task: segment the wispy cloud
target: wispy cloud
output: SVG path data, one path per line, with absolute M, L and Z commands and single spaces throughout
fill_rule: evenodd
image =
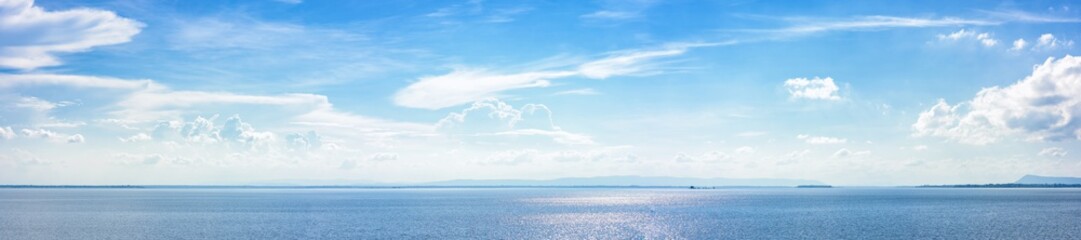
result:
M 1054 16 L 1050 14 L 1036 14 L 1034 13 L 1016 10 L 997 11 L 985 10 L 978 10 L 991 16 L 1004 21 L 1019 22 L 1046 23 L 1072 23 L 1081 22 L 1081 18 L 1058 16 Z
M 805 142 L 809 144 L 838 144 L 847 143 L 848 140 L 844 138 L 840 138 L 820 136 L 813 136 L 802 134 L 797 135 L 797 139 L 803 140 Z
M 555 95 L 597 95 L 601 94 L 601 93 L 591 88 L 583 88 L 579 89 L 576 89 L 561 91 L 552 94 Z
M 608 53 L 604 57 L 579 64 L 572 69 L 559 68 L 512 73 L 502 73 L 484 69 L 458 68 L 444 75 L 422 77 L 415 82 L 397 92 L 392 99 L 400 106 L 429 109 L 439 109 L 468 103 L 490 97 L 497 97 L 502 92 L 515 89 L 545 87 L 551 85 L 551 80 L 578 76 L 594 79 L 604 79 L 616 76 L 628 76 L 657 73 L 662 70 L 654 60 L 682 55 L 692 48 L 706 47 L 733 44 L 729 42 L 721 43 L 671 43 L 659 49 L 637 49 Z
M 996 22 L 981 20 L 974 20 L 948 17 L 944 18 L 916 18 L 885 16 L 866 16 L 843 20 L 825 21 L 818 21 L 812 20 L 805 24 L 801 24 L 786 28 L 783 28 L 777 31 L 792 33 L 812 33 L 832 31 L 870 30 L 892 28 L 910 28 L 931 27 L 954 26 L 977 25 L 992 25 L 999 24 Z
M 11 0 L 0 4 L 0 36 L 4 36 L 0 41 L 0 67 L 28 70 L 48 66 L 56 66 L 62 63 L 55 55 L 59 53 L 65 53 L 85 51 L 93 47 L 118 44 L 127 42 L 142 30 L 144 23 L 118 16 L 114 12 L 95 9 L 85 9 L 50 11 L 34 5 L 33 0 Z
M 601 8 L 593 12 L 581 15 L 580 17 L 585 20 L 594 21 L 623 21 L 641 18 L 647 10 L 659 3 L 655 0 L 627 0 L 623 1 L 604 1 L 600 2 Z

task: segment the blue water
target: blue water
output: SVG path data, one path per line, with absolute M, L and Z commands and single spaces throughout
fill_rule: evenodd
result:
M 0 189 L 0 239 L 389 239 L 452 239 L 471 238 L 494 239 L 656 239 L 782 239 L 801 238 L 824 239 L 1081 239 L 1081 189 L 951 189 L 895 188 L 771 189 L 568 189 L 522 188 L 518 189 Z

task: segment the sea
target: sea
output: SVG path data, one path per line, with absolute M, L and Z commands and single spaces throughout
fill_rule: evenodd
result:
M 0 188 L 0 239 L 1081 239 L 1081 189 L 867 188 L 735 188 L 713 189 L 643 188 L 341 188 L 320 189 L 298 188 L 184 188 L 56 189 Z

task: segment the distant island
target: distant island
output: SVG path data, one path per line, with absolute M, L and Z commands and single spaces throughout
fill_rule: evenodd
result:
M 1033 175 L 1026 175 L 1012 183 L 975 184 L 938 185 L 923 185 L 917 187 L 926 187 L 933 188 L 937 187 L 948 188 L 1081 188 L 1081 178 L 1071 177 L 1053 177 Z
M 1075 177 L 1053 177 L 1033 175 L 1026 175 L 1013 183 L 1018 184 L 1081 184 L 1081 178 Z

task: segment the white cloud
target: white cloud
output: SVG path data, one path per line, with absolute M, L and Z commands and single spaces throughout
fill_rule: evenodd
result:
M 118 139 L 122 142 L 143 142 L 152 140 L 151 136 L 145 133 L 138 133 L 138 134 L 125 138 Z
M 809 144 L 837 144 L 846 143 L 847 139 L 842 138 L 838 138 L 819 136 L 812 136 L 801 134 L 797 135 L 797 139 L 803 140 Z
M 845 148 L 842 148 L 835 152 L 833 155 L 834 158 L 845 158 L 855 156 L 862 156 L 869 155 L 871 151 L 851 151 Z
M 964 19 L 947 17 L 948 18 L 916 18 L 885 16 L 863 16 L 846 19 L 842 19 L 838 20 L 834 19 L 828 20 L 800 18 L 792 18 L 787 20 L 800 23 L 793 26 L 776 30 L 770 31 L 783 34 L 807 34 L 832 31 L 841 31 L 872 30 L 890 28 L 913 28 L 932 27 L 955 26 L 978 25 L 994 25 L 999 23 L 989 21 Z
M 1017 51 L 1024 49 L 1028 44 L 1024 39 L 1018 39 L 1013 42 L 1012 47 L 1010 50 Z
M 1064 157 L 1067 155 L 1067 151 L 1065 149 L 1058 147 L 1048 147 L 1050 148 L 1045 148 L 1041 150 L 1038 154 L 1039 156 L 1060 157 Z
M 58 104 L 44 100 L 34 97 L 23 97 L 18 99 L 14 106 L 16 107 L 27 108 L 32 109 L 36 111 L 46 111 L 51 110 L 59 106 Z
M 137 135 L 125 140 L 129 142 L 150 139 L 165 142 L 173 142 L 190 143 L 198 145 L 220 143 L 230 147 L 239 147 L 238 149 L 268 148 L 276 139 L 276 135 L 270 132 L 258 131 L 248 123 L 244 121 L 237 115 L 225 119 L 219 127 L 216 123 L 218 116 L 207 118 L 199 116 L 189 121 L 177 121 L 159 122 L 150 132 L 148 137 Z
M 651 51 L 636 51 L 617 54 L 612 55 L 605 58 L 585 63 L 579 66 L 577 71 L 585 77 L 597 79 L 605 79 L 613 76 L 626 75 L 646 72 L 652 67 L 640 64 L 646 61 L 657 58 L 681 55 L 686 52 L 687 48 L 674 48 L 672 49 L 667 49 Z
M 23 135 L 29 138 L 46 139 L 54 139 L 59 137 L 59 134 L 56 133 L 48 130 L 42 129 L 22 129 L 22 131 Z
M 375 153 L 368 157 L 368 161 L 391 161 L 398 160 L 400 156 L 396 153 Z
M 551 117 L 552 112 L 545 105 L 537 104 L 527 104 L 517 109 L 505 102 L 493 98 L 489 98 L 475 102 L 469 107 L 459 112 L 450 113 L 436 124 L 436 129 L 445 132 L 496 132 L 517 129 L 528 128 L 554 130 L 560 130 L 554 124 Z
M 1081 22 L 1081 19 L 1069 17 L 1062 17 L 1054 16 L 1051 14 L 1045 13 L 1035 14 L 1027 12 L 1014 10 L 1012 11 L 999 11 L 977 10 L 1008 21 L 1043 23 L 1068 23 Z
M 285 136 L 285 140 L 288 148 L 294 150 L 306 151 L 311 150 L 319 150 L 322 144 L 321 136 L 314 131 L 310 131 L 304 134 L 299 133 L 295 133 L 289 134 Z
M 154 85 L 152 81 L 148 80 L 127 80 L 105 77 L 84 76 L 72 75 L 38 74 L 0 74 L 0 89 L 7 88 L 41 86 L 64 86 L 80 88 L 128 89 L 126 90 L 151 89 L 161 86 Z
M 651 62 L 657 59 L 685 54 L 689 50 L 695 48 L 716 46 L 733 44 L 735 42 L 716 42 L 714 43 L 671 43 L 659 49 L 652 49 L 646 50 L 642 49 L 614 52 L 603 58 L 585 63 L 578 66 L 577 72 L 583 76 L 595 79 L 605 79 L 614 76 L 639 75 L 645 75 L 657 73 L 659 67 Z
M 800 78 L 796 78 L 788 79 L 784 82 L 784 86 L 789 93 L 791 99 L 829 100 L 840 100 L 841 98 L 838 94 L 839 88 L 831 77 L 821 78 L 815 77 L 814 79 Z
M 80 134 L 77 134 L 70 136 L 65 140 L 69 143 L 83 143 L 85 142 L 85 138 Z
M 1045 33 L 1040 36 L 1033 47 L 1033 49 L 1046 49 L 1067 48 L 1072 47 L 1074 43 L 1072 40 L 1064 40 L 1056 38 L 1053 34 Z
M 601 93 L 591 88 L 582 88 L 580 89 L 575 89 L 557 92 L 552 95 L 598 95 Z
M 459 105 L 488 98 L 499 97 L 502 92 L 516 89 L 546 87 L 551 85 L 551 80 L 578 76 L 595 79 L 604 79 L 616 76 L 641 75 L 655 74 L 661 71 L 659 65 L 653 62 L 658 59 L 682 55 L 692 48 L 722 45 L 731 43 L 673 43 L 658 49 L 645 50 L 641 49 L 613 52 L 602 58 L 580 64 L 574 69 L 562 69 L 530 71 L 514 73 L 501 73 L 482 69 L 458 68 L 447 74 L 435 76 L 425 76 L 395 93 L 393 99 L 395 104 L 411 108 L 438 109 Z
M 168 159 L 166 157 L 160 154 L 140 154 L 122 153 L 118 153 L 113 155 L 114 162 L 117 163 L 127 165 L 155 165 L 164 162 Z
M 973 99 L 953 106 L 940 99 L 932 108 L 920 114 L 918 120 L 912 125 L 915 136 L 934 136 L 947 138 L 970 144 L 985 144 L 994 142 L 1007 135 L 1021 135 L 1030 140 L 1048 140 L 1081 139 L 1081 94 L 1077 94 L 1081 89 L 1081 58 L 1068 56 L 1057 60 L 1049 58 L 1042 64 L 1035 67 L 1032 74 L 1012 85 L 1004 87 L 996 86 L 982 89 Z
M 918 151 L 924 151 L 928 149 L 928 146 L 924 145 L 917 145 L 913 147 L 913 150 Z
M 552 112 L 545 105 L 535 104 L 527 104 L 517 109 L 510 105 L 497 99 L 490 98 L 475 102 L 470 107 L 458 112 L 451 113 L 436 124 L 436 131 L 458 136 L 488 136 L 521 137 L 535 136 L 549 138 L 553 141 L 563 144 L 594 144 L 590 136 L 567 132 L 555 125 L 552 119 Z
M 644 15 L 643 13 L 658 3 L 656 0 L 621 0 L 619 1 L 603 1 L 599 10 L 579 16 L 584 20 L 601 21 L 622 21 L 640 18 Z
M 948 34 L 941 34 L 937 36 L 940 41 L 975 41 L 986 47 L 991 47 L 996 45 L 998 41 L 990 36 L 990 33 L 983 32 L 971 31 L 964 29 L 959 30 L 959 31 Z
M 0 138 L 5 139 L 13 139 L 16 135 L 15 131 L 9 126 L 4 127 L 0 128 Z
M 218 134 L 222 140 L 229 141 L 238 142 L 251 145 L 264 143 L 268 141 L 273 141 L 275 137 L 274 133 L 256 131 L 250 124 L 243 121 L 238 115 L 235 115 L 227 119 L 226 119 L 222 127 L 218 130 Z
M 8 0 L 0 2 L 0 36 L 4 36 L 0 41 L 0 67 L 23 69 L 31 69 L 62 64 L 54 54 L 85 51 L 96 46 L 111 45 L 130 41 L 132 36 L 140 32 L 143 24 L 133 20 L 120 17 L 109 11 L 85 8 L 57 11 L 49 11 L 34 5 L 33 0 Z
M 457 69 L 445 75 L 421 77 L 418 81 L 397 92 L 394 96 L 394 101 L 397 105 L 414 108 L 437 109 L 458 105 L 490 97 L 497 97 L 499 92 L 515 89 L 539 87 L 546 87 L 550 85 L 550 79 L 568 77 L 577 73 L 569 71 L 548 71 L 528 72 L 512 74 L 500 74 L 481 69 Z

